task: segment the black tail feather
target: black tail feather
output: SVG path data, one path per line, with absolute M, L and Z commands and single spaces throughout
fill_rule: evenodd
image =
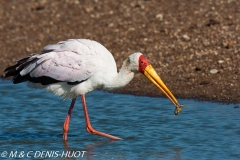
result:
M 31 56 L 29 56 L 24 58 L 23 58 L 15 62 L 16 63 L 12 66 L 7 67 L 4 71 L 5 72 L 5 76 L 3 77 L 7 77 L 5 78 L 12 76 L 14 76 L 13 80 L 14 82 L 14 79 L 18 79 L 23 76 L 20 75 L 21 70 L 27 65 L 33 61 L 30 60 L 29 62 L 29 58 L 31 58 Z
M 12 80 L 14 84 L 20 83 L 23 82 L 28 81 L 28 78 L 25 76 L 21 76 L 20 74 L 16 74 L 18 75 L 14 76 L 13 80 Z
M 15 65 L 7 67 L 4 71 L 5 72 L 11 71 L 16 69 L 15 68 L 20 64 L 15 64 Z
M 6 72 L 5 75 L 6 79 L 8 77 L 17 75 L 19 72 L 20 71 L 14 70 L 10 70 Z
M 31 77 L 29 73 L 23 76 L 20 73 L 25 67 L 37 60 L 37 57 L 33 55 L 29 55 L 31 56 L 26 57 L 15 62 L 15 65 L 8 67 L 4 70 L 5 74 L 5 77 L 8 77 L 13 76 L 13 80 L 12 80 L 14 84 L 20 83 L 23 82 L 28 81 L 36 83 L 41 83 L 43 85 L 51 84 L 54 83 L 61 82 L 61 81 L 54 79 L 50 77 L 45 76 L 39 77 Z M 42 54 L 44 54 L 43 52 Z

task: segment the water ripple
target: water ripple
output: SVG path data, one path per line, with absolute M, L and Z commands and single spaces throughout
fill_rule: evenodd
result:
M 99 91 L 95 91 L 87 95 L 87 104 L 92 125 L 97 129 L 123 138 L 121 141 L 113 141 L 94 135 L 88 134 L 85 129 L 85 123 L 80 99 L 77 99 L 73 112 L 70 125 L 69 138 L 68 142 L 62 142 L 62 124 L 65 118 L 71 101 L 64 101 L 60 98 L 48 93 L 43 90 L 36 90 L 27 88 L 25 84 L 14 85 L 9 81 L 0 81 L 1 112 L 0 151 L 23 150 L 57 150 L 61 151 L 68 150 L 86 150 L 87 152 L 85 159 L 196 159 L 240 159 L 240 123 L 239 108 L 234 108 L 235 104 L 222 104 L 179 99 L 179 101 L 186 105 L 181 113 L 175 119 L 173 115 L 174 107 L 168 99 L 162 98 L 139 97 L 128 95 L 112 94 Z

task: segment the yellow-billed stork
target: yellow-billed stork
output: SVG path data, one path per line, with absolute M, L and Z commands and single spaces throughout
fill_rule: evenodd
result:
M 95 134 L 115 140 L 119 140 L 120 138 L 96 130 L 91 126 L 86 105 L 85 94 L 94 90 L 95 89 L 112 90 L 126 86 L 133 78 L 135 74 L 140 72 L 144 75 L 164 93 L 176 107 L 174 114 L 177 115 L 181 110 L 181 106 L 173 95 L 162 81 L 148 60 L 139 52 L 131 54 L 123 63 L 121 70 L 118 73 L 115 61 L 111 53 L 102 45 L 98 42 L 86 39 L 68 39 L 70 40 L 60 42 L 56 44 L 47 46 L 42 50 L 40 54 L 33 54 L 17 61 L 16 64 L 5 69 L 5 77 L 13 76 L 13 83 L 15 84 L 27 81 L 29 87 L 36 88 L 45 88 L 47 92 L 52 92 L 56 95 L 64 98 L 65 99 L 72 99 L 72 101 L 67 115 L 63 125 L 63 139 L 67 141 L 67 136 L 71 114 L 76 100 L 76 97 L 81 96 L 85 119 L 87 132 Z

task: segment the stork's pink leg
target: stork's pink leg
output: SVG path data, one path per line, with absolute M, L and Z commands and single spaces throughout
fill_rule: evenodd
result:
M 64 122 L 63 127 L 63 140 L 67 140 L 67 136 L 69 128 L 69 124 L 71 116 L 72 111 L 76 100 L 76 98 L 72 99 L 72 101 L 68 111 L 68 113 Z
M 90 123 L 90 119 L 89 118 L 86 104 L 85 95 L 83 95 L 81 96 L 82 102 L 84 113 L 86 124 L 86 128 L 87 132 L 94 134 L 98 134 L 97 135 L 112 139 L 113 140 L 119 140 L 122 138 L 117 137 L 101 132 L 98 131 L 93 128 Z

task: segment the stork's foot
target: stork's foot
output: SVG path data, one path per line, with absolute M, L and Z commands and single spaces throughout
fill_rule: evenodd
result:
M 67 138 L 69 127 L 70 116 L 67 116 L 65 122 L 64 120 L 63 129 L 63 140 L 66 141 L 67 139 Z
M 114 136 L 113 136 L 109 134 L 104 133 L 96 130 L 91 126 L 87 126 L 86 129 L 88 133 L 94 134 L 108 138 L 114 140 L 121 140 L 121 138 Z
M 67 139 L 67 132 L 63 132 L 63 140 L 66 141 Z
M 68 113 L 65 120 L 63 124 L 63 140 L 66 141 L 67 140 L 67 136 L 69 129 L 69 124 L 71 116 L 72 111 L 76 100 L 76 98 L 75 98 L 73 99 L 72 100 L 72 101 L 68 111 Z
M 86 124 L 86 128 L 87 132 L 101 136 L 114 140 L 121 140 L 121 138 L 117 137 L 101 132 L 100 132 L 96 130 L 91 126 L 90 121 L 88 114 L 86 103 L 85 95 L 83 95 L 81 96 L 83 107 L 84 113 Z

